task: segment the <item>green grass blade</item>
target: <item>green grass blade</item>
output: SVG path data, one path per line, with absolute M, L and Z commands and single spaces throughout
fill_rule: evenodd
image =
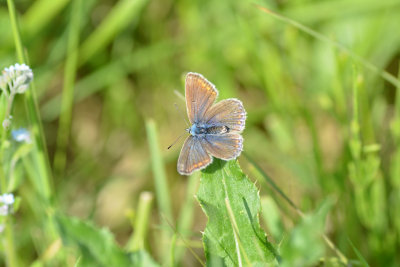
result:
M 60 13 L 67 4 L 68 4 L 69 0 L 56 0 L 58 1 L 50 0 L 39 0 L 37 1 L 33 1 L 32 5 L 24 15 L 22 22 L 23 28 L 24 33 L 31 37 L 34 36 L 47 25 L 51 22 L 52 19 Z
M 37 152 L 35 157 L 37 161 L 37 165 L 40 170 L 40 179 L 42 183 L 44 195 L 45 199 L 50 199 L 52 194 L 51 185 L 51 180 L 52 182 L 50 167 L 44 136 L 40 115 L 37 102 L 36 91 L 34 81 L 32 81 L 30 89 L 25 92 L 25 101 L 27 108 L 27 114 L 31 124 L 34 140 Z M 14 3 L 12 0 L 7 0 L 9 10 L 10 18 L 16 49 L 18 61 L 21 63 L 27 63 L 23 49 L 20 33 L 16 19 L 16 13 Z
M 343 45 L 330 39 L 327 37 L 313 30 L 298 22 L 267 9 L 267 8 L 256 5 L 260 10 L 268 14 L 281 21 L 289 24 L 293 26 L 315 38 L 332 46 L 337 48 L 350 56 L 354 59 L 361 63 L 364 67 L 375 73 L 379 75 L 384 79 L 392 84 L 397 87 L 400 85 L 400 81 L 395 77 L 391 74 L 384 70 L 380 69 L 376 66 L 353 52 L 350 49 Z
M 350 244 L 353 250 L 357 256 L 360 261 L 361 265 L 365 267 L 369 267 L 369 265 L 365 259 L 359 251 L 354 245 L 349 238 L 348 241 Z
M 169 42 L 165 42 L 143 48 L 137 49 L 131 54 L 124 56 L 109 63 L 76 82 L 76 88 L 74 97 L 74 101 L 78 102 L 83 100 L 99 91 L 114 85 L 129 74 L 147 67 L 159 61 L 169 57 L 175 52 L 174 48 Z M 61 96 L 57 95 L 42 106 L 42 110 L 43 118 L 48 121 L 56 119 L 59 115 L 60 111 L 59 107 L 61 103 Z
M 296 266 L 312 266 L 318 263 L 320 259 L 324 256 L 325 248 L 324 242 L 321 238 L 325 229 L 325 223 L 328 212 L 333 205 L 332 199 L 326 199 L 323 203 L 312 215 L 305 215 L 300 222 L 293 228 L 289 234 L 288 239 L 284 241 L 280 249 L 282 258 L 281 265 L 285 267 Z
M 164 165 L 158 141 L 156 126 L 154 120 L 148 120 L 146 123 L 146 128 L 149 146 L 151 155 L 152 167 L 154 177 L 155 181 L 155 186 L 157 202 L 159 206 L 161 212 L 170 220 L 172 219 L 172 211 L 170 201 L 170 196 L 166 173 L 165 172 Z
M 97 53 L 107 45 L 111 42 L 115 35 L 121 31 L 125 27 L 135 19 L 136 19 L 142 9 L 147 2 L 147 0 L 123 0 L 118 2 L 108 15 L 97 28 L 85 41 L 82 45 L 81 52 L 81 59 L 80 63 L 84 63 Z
M 61 109 L 61 114 L 59 122 L 59 126 L 57 140 L 57 147 L 54 160 L 54 174 L 63 175 L 66 163 L 66 148 L 68 144 L 68 139 L 70 132 L 72 113 L 72 109 L 74 101 L 74 87 L 77 69 L 80 26 L 80 22 L 81 0 L 74 0 L 72 3 L 70 24 L 69 25 L 68 48 L 67 57 L 65 65 L 64 78 L 63 91 Z
M 126 247 L 128 251 L 134 251 L 144 249 L 144 245 L 146 241 L 147 234 L 149 222 L 153 200 L 153 194 L 150 192 L 142 192 L 139 197 L 139 201 L 137 211 L 135 214 L 134 232 L 131 238 L 128 242 Z
M 247 153 L 244 152 L 242 153 L 246 158 L 261 175 L 265 180 L 289 205 L 302 217 L 304 217 L 304 214 L 297 206 L 276 184 L 269 175 L 266 174 L 263 170 Z M 341 261 L 346 265 L 349 261 L 346 257 L 334 244 L 326 235 L 322 236 L 327 244 L 337 255 Z
M 243 152 L 243 154 L 246 158 L 257 170 L 263 177 L 268 184 L 276 191 L 278 192 L 278 193 L 291 207 L 295 209 L 297 213 L 302 214 L 301 210 L 297 207 L 291 199 L 282 191 L 272 179 L 271 177 L 264 172 L 261 168 L 247 153 Z
M 164 220 L 172 221 L 172 211 L 168 183 L 163 161 L 159 145 L 156 127 L 155 121 L 149 119 L 146 123 L 146 128 L 148 143 L 150 150 L 152 166 L 156 195 L 156 199 L 159 211 L 165 218 Z M 169 239 L 170 235 L 165 231 L 168 227 L 167 222 L 163 221 L 162 224 L 162 234 L 160 238 L 160 242 L 162 249 L 162 253 L 165 261 L 166 259 L 169 249 Z
M 123 251 L 116 243 L 112 234 L 106 229 L 100 229 L 91 223 L 79 220 L 80 219 L 59 215 L 56 219 L 64 245 L 78 247 L 82 256 L 82 266 L 159 266 L 143 250 L 130 253 Z
M 186 239 L 189 235 L 190 230 L 193 222 L 194 210 L 194 196 L 197 189 L 200 176 L 199 173 L 195 173 L 188 177 L 187 186 L 186 198 L 184 201 L 177 223 L 177 231 L 180 235 L 177 237 L 182 237 L 182 239 Z M 175 255 L 175 260 L 176 264 L 180 262 L 185 251 L 185 247 L 177 247 Z
M 395 148 L 394 155 L 392 160 L 391 169 L 391 180 L 392 184 L 396 189 L 396 190 L 400 191 L 400 164 L 397 163 L 400 162 L 400 92 L 400 85 L 397 89 L 394 111 L 394 117 L 391 123 L 391 132 L 394 140 Z M 399 63 L 399 69 L 398 76 L 400 80 L 400 61 Z M 399 214 L 395 216 L 399 216 L 398 221 L 400 222 L 400 214 Z M 398 231 L 400 235 L 400 224 L 399 225 Z

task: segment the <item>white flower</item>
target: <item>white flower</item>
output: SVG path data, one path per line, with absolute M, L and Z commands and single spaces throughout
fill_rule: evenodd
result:
M 24 84 L 22 85 L 21 85 L 17 87 L 16 88 L 15 92 L 19 94 L 21 94 L 25 92 L 28 88 L 29 87 L 28 84 Z
M 3 71 L 2 80 L 0 80 L 0 86 L 9 84 L 11 88 L 9 88 L 10 92 L 19 93 L 24 93 L 28 88 L 29 83 L 32 81 L 33 77 L 33 73 L 31 69 L 25 64 L 18 64 L 18 63 L 14 65 L 4 69 Z
M 21 128 L 20 129 L 14 130 L 13 130 L 11 134 L 14 140 L 18 142 L 22 142 L 31 143 L 31 137 L 30 133 L 27 129 Z
M 15 201 L 14 196 L 12 193 L 7 194 L 6 192 L 5 194 L 1 195 L 0 196 L 0 216 L 5 216 L 11 213 L 12 209 L 12 205 L 13 205 Z
M 7 130 L 8 129 L 10 128 L 11 124 L 11 118 L 13 117 L 9 116 L 9 118 L 4 119 L 3 123 L 2 124 L 3 128 Z
M 0 203 L 3 203 L 5 205 L 10 205 L 14 204 L 14 195 L 11 193 L 9 194 L 5 193 L 7 194 L 0 195 Z
M 14 196 L 12 193 L 6 193 L 2 195 L 0 195 L 0 203 L 2 203 L 6 205 L 12 205 L 14 202 L 15 201 Z

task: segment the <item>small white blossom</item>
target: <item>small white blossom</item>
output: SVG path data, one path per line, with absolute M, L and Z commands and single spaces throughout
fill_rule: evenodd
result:
M 30 82 L 32 81 L 33 77 L 33 73 L 31 69 L 25 64 L 18 64 L 18 63 L 14 65 L 4 69 L 3 71 L 2 80 L 0 80 L 0 85 L 7 85 L 7 84 L 11 87 L 9 88 L 10 92 L 20 93 L 24 93 L 27 89 Z
M 12 117 L 10 115 L 9 118 L 4 119 L 3 123 L 2 124 L 3 128 L 7 130 L 8 129 L 9 129 L 11 125 L 11 121 Z
M 23 94 L 28 88 L 29 86 L 28 84 L 25 84 L 21 85 L 17 87 L 16 86 L 15 92 L 19 94 Z
M 11 134 L 14 140 L 18 142 L 22 142 L 31 143 L 31 137 L 30 133 L 27 129 L 21 128 L 20 129 L 14 130 L 13 130 Z
M 3 128 L 7 131 L 10 127 L 12 122 L 10 114 L 13 101 L 16 94 L 21 94 L 25 92 L 29 87 L 29 85 L 33 78 L 33 73 L 29 66 L 22 64 L 16 64 L 4 69 L 0 78 L 0 88 L 3 93 L 7 99 L 7 105 L 5 117 L 4 121 L 2 123 Z
M 12 205 L 13 205 L 15 201 L 14 196 L 12 193 L 6 193 L 2 195 L 0 195 L 0 216 L 6 216 L 12 212 Z
M 2 203 L 6 205 L 12 205 L 14 202 L 15 201 L 14 196 L 12 193 L 6 193 L 2 195 L 0 195 L 0 203 Z

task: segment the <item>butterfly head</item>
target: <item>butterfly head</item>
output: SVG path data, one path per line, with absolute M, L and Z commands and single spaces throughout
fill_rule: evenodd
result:
M 187 128 L 186 131 L 193 136 L 200 133 L 199 132 L 200 129 L 196 123 L 193 123 L 191 127 Z

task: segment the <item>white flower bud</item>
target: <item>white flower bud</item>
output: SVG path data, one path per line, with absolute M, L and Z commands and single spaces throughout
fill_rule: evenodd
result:
M 5 130 L 8 130 L 10 128 L 11 124 L 12 123 L 10 118 L 5 118 L 2 124 L 2 125 Z

